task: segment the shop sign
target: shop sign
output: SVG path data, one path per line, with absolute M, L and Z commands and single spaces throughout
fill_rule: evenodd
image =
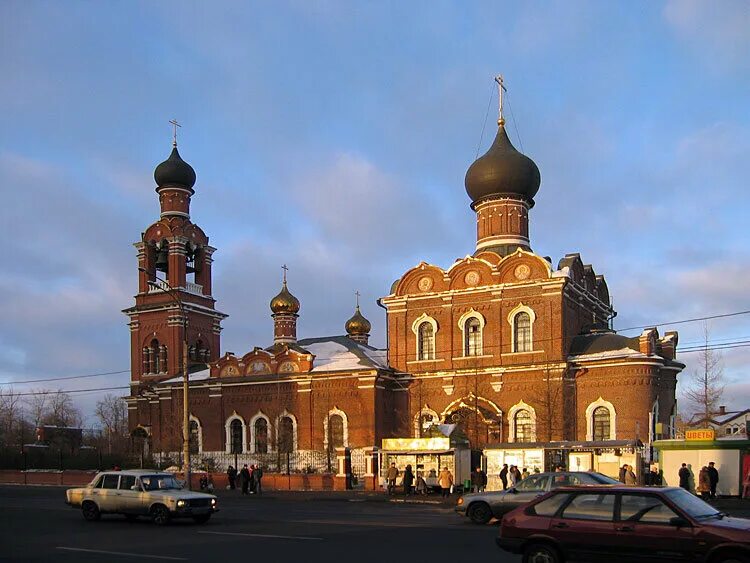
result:
M 444 451 L 450 449 L 450 439 L 446 437 L 433 437 L 429 438 L 388 438 L 382 440 L 382 446 L 383 450 L 398 451 Z
M 715 440 L 715 431 L 712 429 L 695 429 L 693 430 L 686 430 L 685 437 L 686 441 L 704 440 Z

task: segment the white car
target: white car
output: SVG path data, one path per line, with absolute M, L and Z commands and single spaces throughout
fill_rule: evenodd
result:
M 218 509 L 216 496 L 207 494 L 182 490 L 182 486 L 172 474 L 150 470 L 128 470 L 124 471 L 109 471 L 100 473 L 85 487 L 66 490 L 66 503 L 74 508 L 80 508 L 85 519 L 91 521 L 99 520 L 102 514 L 123 514 L 129 520 L 134 520 L 139 516 L 149 516 L 157 526 L 166 524 L 173 518 L 191 518 L 198 523 L 206 523 Z

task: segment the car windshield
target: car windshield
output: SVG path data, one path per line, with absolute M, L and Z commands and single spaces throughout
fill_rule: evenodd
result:
M 721 515 L 715 508 L 684 489 L 673 489 L 665 492 L 665 495 L 677 506 L 692 517 L 698 519 L 714 517 Z
M 161 490 L 178 490 L 182 488 L 179 482 L 171 475 L 147 475 L 140 478 L 144 490 L 148 491 Z
M 592 479 L 594 483 L 601 484 L 622 484 L 619 481 L 608 476 L 602 474 L 600 473 L 592 472 L 584 474 Z

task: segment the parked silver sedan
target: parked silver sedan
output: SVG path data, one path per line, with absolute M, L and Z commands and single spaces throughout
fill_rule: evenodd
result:
M 620 482 L 602 474 L 593 472 L 550 472 L 531 475 L 514 486 L 503 491 L 496 491 L 480 493 L 472 493 L 464 495 L 458 499 L 455 509 L 459 514 L 469 517 L 475 524 L 486 524 L 494 517 L 498 518 L 513 509 L 530 502 L 537 497 L 559 487 L 566 486 L 612 484 L 621 484 Z

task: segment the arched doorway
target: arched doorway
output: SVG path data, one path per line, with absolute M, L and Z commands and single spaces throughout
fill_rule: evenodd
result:
M 469 441 L 472 450 L 478 450 L 492 443 L 498 443 L 502 441 L 502 412 L 495 404 L 488 400 L 471 395 L 451 403 L 442 414 L 443 422 L 447 424 L 456 424 Z

